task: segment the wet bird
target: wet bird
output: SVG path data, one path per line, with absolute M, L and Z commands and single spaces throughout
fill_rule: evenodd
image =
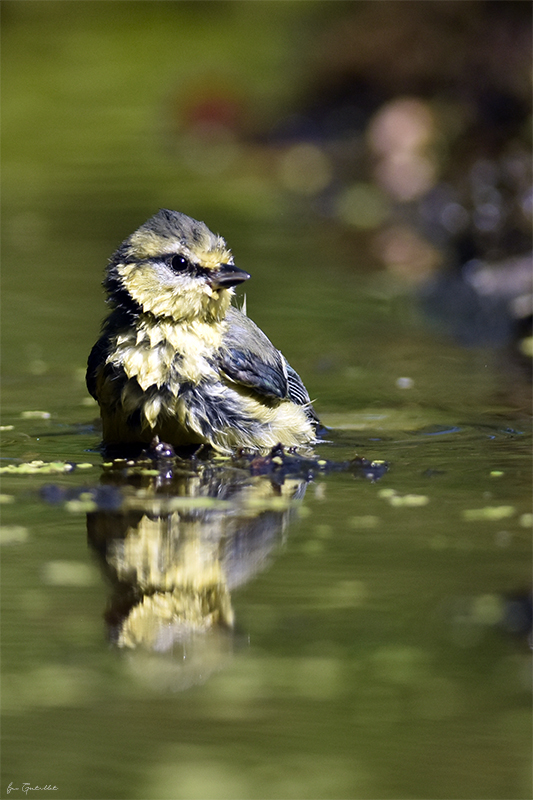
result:
M 155 437 L 175 447 L 206 444 L 225 454 L 237 448 L 267 450 L 279 444 L 296 447 L 314 444 L 318 421 L 303 382 L 281 353 L 247 315 L 230 304 L 236 287 L 251 276 L 236 266 L 224 239 L 212 233 L 205 224 L 179 212 L 162 209 L 122 243 L 109 262 L 104 281 L 111 312 L 88 359 L 87 388 L 100 405 L 104 445 L 115 446 L 149 444 Z

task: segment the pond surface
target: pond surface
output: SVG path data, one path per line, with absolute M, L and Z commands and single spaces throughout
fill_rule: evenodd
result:
M 38 18 L 5 36 L 12 65 L 25 47 L 25 73 L 8 78 L 4 100 L 9 131 L 4 194 L 2 489 L 2 796 L 16 797 L 46 794 L 67 799 L 158 798 L 531 798 L 530 665 L 525 601 L 531 582 L 531 432 L 528 379 L 504 352 L 461 348 L 430 328 L 415 305 L 367 262 L 356 242 L 280 194 L 266 179 L 189 174 L 157 148 L 144 116 L 156 106 L 148 79 L 128 112 L 112 108 L 112 90 L 105 114 L 91 114 L 102 102 L 84 89 L 85 137 L 81 143 L 75 82 L 90 73 L 96 85 L 105 51 L 114 43 L 99 25 L 83 27 L 84 61 L 74 61 L 75 39 L 55 27 L 37 49 Z M 376 481 L 360 470 L 315 473 L 310 480 L 289 475 L 284 482 L 209 463 L 196 472 L 180 468 L 163 478 L 147 468 L 106 467 L 99 451 L 98 410 L 84 388 L 85 362 L 105 312 L 100 283 L 107 256 L 160 205 L 178 209 L 203 219 L 228 239 L 238 265 L 253 275 L 246 288 L 248 312 L 301 373 L 329 436 L 316 452 L 323 460 L 387 462 Z M 32 119 L 45 131 L 36 148 L 17 135 Z M 54 104 L 38 87 L 63 76 Z M 56 116 L 62 112 L 61 134 L 72 139 L 52 144 Z M 166 36 L 163 11 L 149 37 Z M 113 117 L 116 124 L 114 143 L 103 135 Z
M 251 490 L 263 498 L 245 520 L 234 519 L 239 503 L 230 490 L 221 515 L 194 534 L 203 569 L 222 570 L 234 624 L 233 634 L 217 626 L 195 633 L 188 646 L 135 635 L 124 648 L 110 642 L 109 610 L 115 591 L 101 546 L 87 543 L 86 507 L 81 500 L 47 504 L 39 496 L 43 486 L 92 491 L 102 477 L 95 406 L 88 406 L 82 380 L 84 348 L 88 353 L 104 307 L 98 294 L 99 264 L 85 270 L 89 299 L 75 292 L 54 299 L 24 280 L 4 314 L 23 317 L 15 302 L 41 309 L 22 350 L 15 318 L 3 336 L 6 347 L 3 465 L 36 461 L 78 464 L 70 473 L 3 474 L 3 785 L 52 783 L 64 798 L 357 797 L 528 797 L 530 743 L 527 644 L 508 621 L 511 597 L 528 589 L 530 556 L 530 427 L 523 415 L 504 400 L 507 376 L 489 354 L 462 350 L 436 338 L 414 320 L 408 303 L 380 296 L 370 278 L 341 269 L 333 251 L 325 273 L 319 235 L 295 219 L 289 235 L 282 225 L 270 227 L 268 240 L 251 224 L 235 237 L 238 262 L 255 274 L 248 291 L 248 311 L 280 345 L 306 380 L 332 440 L 319 448 L 319 456 L 339 462 L 359 456 L 388 462 L 389 470 L 377 482 L 353 473 L 317 474 L 309 484 L 288 479 L 280 497 L 296 495 L 293 513 L 268 504 L 273 488 L 268 478 L 257 478 Z M 169 486 L 166 496 L 195 495 L 195 490 Z M 190 536 L 166 521 L 162 535 Z M 213 538 L 225 542 L 225 557 L 212 553 Z M 85 246 L 80 240 L 71 243 L 81 263 Z M 400 377 L 412 378 L 407 388 L 397 388 Z M 47 255 L 57 245 L 44 242 Z

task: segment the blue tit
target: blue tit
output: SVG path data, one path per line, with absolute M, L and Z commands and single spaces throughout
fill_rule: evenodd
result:
M 212 233 L 205 224 L 176 211 L 162 209 L 122 243 L 109 262 L 104 282 L 111 312 L 88 359 L 87 388 L 100 405 L 104 445 L 115 446 L 149 444 L 155 437 L 176 447 L 205 444 L 227 455 L 239 447 L 263 451 L 280 444 L 290 448 L 315 444 L 318 421 L 302 380 L 266 336 L 244 313 L 230 304 L 236 287 L 251 276 L 236 266 L 224 239 Z

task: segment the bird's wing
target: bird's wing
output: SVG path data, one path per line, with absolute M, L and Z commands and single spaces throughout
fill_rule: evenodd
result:
M 86 382 L 89 393 L 96 399 L 98 399 L 98 379 L 101 371 L 105 363 L 109 350 L 109 337 L 103 334 L 93 347 L 89 356 L 87 364 Z
M 101 336 L 92 349 L 87 362 L 86 382 L 89 393 L 99 402 L 101 408 L 106 407 L 110 408 L 115 407 L 120 400 L 121 392 L 128 379 L 122 367 L 107 361 L 110 352 L 115 339 L 109 325 L 106 325 Z
M 299 375 L 282 356 L 284 360 L 287 373 L 288 389 L 288 397 L 297 405 L 305 406 L 305 410 L 308 417 L 312 423 L 320 424 L 320 421 L 312 405 L 308 392 Z
M 102 384 L 106 382 L 113 386 L 114 398 L 118 400 L 125 378 L 123 371 L 112 365 L 107 363 L 107 359 L 111 351 L 113 341 L 116 333 L 131 326 L 133 317 L 129 309 L 120 307 L 115 308 L 105 323 L 100 337 L 93 347 L 88 359 L 86 377 L 86 382 L 89 393 L 101 403 Z M 118 378 L 123 379 L 118 382 Z
M 253 321 L 232 306 L 227 314 L 228 328 L 224 336 L 220 353 L 221 361 L 220 368 L 231 380 L 244 385 L 267 397 L 291 400 L 298 405 L 306 405 L 310 403 L 309 396 L 299 376 L 261 330 Z
M 282 357 L 284 361 L 287 375 L 288 393 L 288 397 L 295 403 L 299 405 L 306 405 L 310 403 L 310 398 L 306 388 L 297 372 L 293 369 L 283 356 Z

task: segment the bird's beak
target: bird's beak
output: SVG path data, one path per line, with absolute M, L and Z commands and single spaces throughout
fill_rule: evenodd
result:
M 250 278 L 250 274 L 232 264 L 222 263 L 217 270 L 212 273 L 210 277 L 210 284 L 213 289 L 221 288 L 226 289 L 237 285 Z

